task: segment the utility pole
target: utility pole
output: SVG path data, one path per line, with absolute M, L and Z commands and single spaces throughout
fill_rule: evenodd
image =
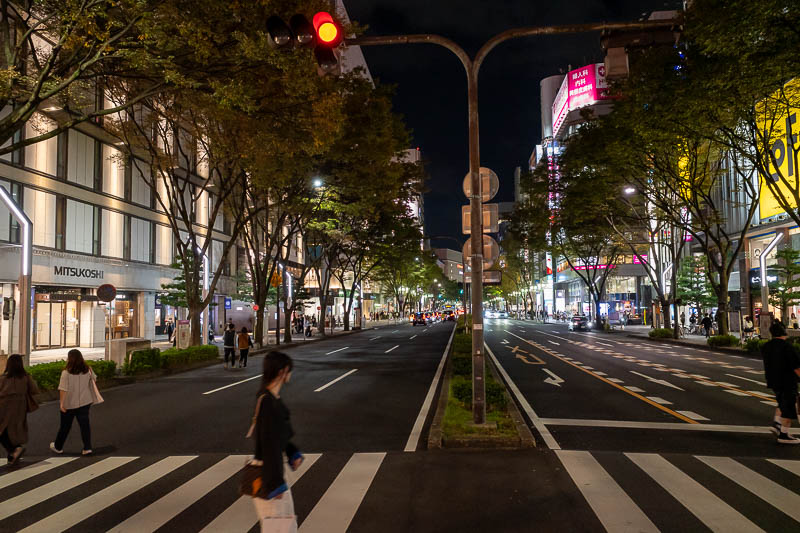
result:
M 389 36 L 368 36 L 345 39 L 345 45 L 366 46 L 410 44 L 436 44 L 453 52 L 461 61 L 467 75 L 469 144 L 469 169 L 471 188 L 470 206 L 471 214 L 470 224 L 472 257 L 471 288 L 473 383 L 473 423 L 485 424 L 485 369 L 483 345 L 483 285 L 482 204 L 481 197 L 478 107 L 478 75 L 484 59 L 498 44 L 515 38 L 535 36 L 569 34 L 615 30 L 652 29 L 677 26 L 680 20 L 668 20 L 613 23 L 597 23 L 555 26 L 529 27 L 508 30 L 493 37 L 482 46 L 473 59 L 455 42 L 442 36 L 430 34 L 420 34 Z

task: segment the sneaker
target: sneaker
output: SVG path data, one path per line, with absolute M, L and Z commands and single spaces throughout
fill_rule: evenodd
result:
M 9 462 L 8 460 L 9 465 L 13 465 L 17 463 L 22 456 L 25 450 L 24 446 L 18 446 L 12 453 L 9 457 Z
M 777 422 L 773 422 L 771 428 L 770 426 L 770 430 L 774 435 L 778 436 L 781 432 L 781 424 Z
M 800 444 L 800 439 L 783 432 L 778 435 L 777 442 L 783 444 Z
M 57 454 L 61 454 L 63 453 L 63 449 L 61 450 L 57 449 L 54 442 L 51 442 L 49 446 L 50 450 L 55 453 Z
M 81 454 L 84 456 L 87 456 L 92 454 L 93 453 L 91 449 L 87 450 L 82 450 Z

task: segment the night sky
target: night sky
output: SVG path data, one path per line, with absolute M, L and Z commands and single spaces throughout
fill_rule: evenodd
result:
M 425 200 L 425 221 L 427 235 L 449 235 L 464 241 L 460 226 L 460 208 L 467 202 L 462 190 L 463 178 L 468 170 L 466 76 L 459 60 L 446 49 L 432 45 L 397 45 L 363 48 L 370 71 L 378 82 L 396 86 L 395 106 L 413 133 L 414 146 L 421 149 L 429 178 Z M 513 173 L 516 166 L 525 167 L 532 151 L 541 140 L 539 85 L 540 79 L 603 59 L 597 33 L 565 37 L 525 38 L 503 43 L 491 52 L 482 66 L 479 79 L 481 164 L 494 170 L 500 178 L 500 191 L 493 201 L 513 201 Z M 654 10 L 673 8 L 682 2 L 659 0 L 555 0 L 547 2 L 530 0 L 344 0 L 351 19 L 369 27 L 365 35 L 387 35 L 417 33 L 436 33 L 452 39 L 473 55 L 483 43 L 496 34 L 515 27 L 594 22 L 636 20 Z M 455 242 L 435 239 L 432 246 L 455 248 Z

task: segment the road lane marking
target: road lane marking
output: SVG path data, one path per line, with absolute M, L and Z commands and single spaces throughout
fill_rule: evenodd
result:
M 347 346 L 330 352 L 328 352 L 324 355 L 329 355 L 345 350 L 349 348 L 349 346 Z
M 409 340 L 412 340 L 418 336 L 419 335 L 414 334 L 416 335 L 413 335 L 412 338 L 411 336 Z
M 745 392 L 742 392 L 734 390 L 730 390 L 726 389 L 724 392 L 739 396 L 749 396 L 751 395 Z
M 403 452 L 415 452 L 423 429 L 424 424 L 429 412 L 445 365 L 456 330 L 454 326 L 432 381 L 411 431 Z
M 395 333 L 399 331 L 400 330 L 394 330 L 390 333 Z M 424 328 L 427 329 L 427 328 L 428 327 Z
M 73 504 L 54 513 L 22 530 L 26 533 L 63 531 L 72 527 L 84 520 L 152 483 L 196 458 L 198 456 L 170 456 L 149 466 L 122 480 Z
M 138 458 L 136 457 L 109 457 L 66 475 L 46 484 L 6 500 L 0 504 L 0 520 L 4 519 L 92 480 Z
M 598 344 L 609 347 L 615 347 L 611 344 L 605 343 L 598 341 L 597 340 L 597 344 Z
M 709 457 L 697 456 L 698 459 L 719 472 L 777 509 L 781 510 L 796 521 L 800 522 L 800 496 L 736 461 L 728 457 Z
M 210 523 L 202 529 L 200 533 L 216 533 L 222 531 L 229 533 L 246 533 L 259 524 L 259 518 L 255 511 L 251 496 L 241 496 L 238 500 L 219 515 Z M 285 478 L 290 489 L 296 483 L 321 456 L 321 454 L 305 454 L 303 462 L 297 470 L 293 472 L 286 467 Z
M 672 402 L 656 396 L 648 396 L 647 398 L 653 401 L 662 405 L 672 405 Z
M 485 349 L 498 371 L 505 381 L 508 387 L 524 411 L 530 419 L 532 424 L 542 437 L 542 438 L 550 450 L 560 450 L 561 447 L 543 423 L 519 389 L 502 366 L 488 345 L 484 343 Z
M 640 532 L 658 532 L 659 530 L 599 463 L 593 457 L 590 452 L 569 450 L 557 450 L 556 454 L 570 476 L 606 530 L 610 533 L 633 531 Z
M 688 431 L 702 431 L 759 434 L 773 434 L 768 426 L 745 426 L 710 424 L 689 424 L 673 422 L 651 422 L 616 420 L 584 419 L 541 418 L 540 421 L 545 425 L 584 427 L 618 428 L 633 429 L 673 430 Z M 800 434 L 800 428 L 793 428 L 789 430 L 793 434 Z
M 662 457 L 656 454 L 636 453 L 625 453 L 627 457 L 643 470 L 673 497 L 677 500 L 709 528 L 713 531 L 763 532 L 758 527 L 707 489 Z
M 384 353 L 388 353 L 394 350 L 400 346 L 401 345 L 395 345 L 395 346 L 385 351 Z
M 625 386 L 624 388 L 629 391 L 640 393 L 645 391 L 644 390 L 638 387 L 632 386 Z
M 548 383 L 555 386 L 559 387 L 566 381 L 558 376 L 551 371 L 545 368 L 541 369 L 551 377 L 544 379 L 544 382 Z
M 709 419 L 703 416 L 698 414 L 691 411 L 676 411 L 679 413 L 693 420 L 700 421 L 709 420 Z
M 728 376 L 732 377 L 736 377 L 736 378 L 748 381 L 758 384 L 764 387 L 766 387 L 766 383 L 748 378 L 747 378 L 732 374 L 725 374 Z
M 257 379 L 262 377 L 260 374 L 259 375 L 253 376 L 237 382 L 224 386 L 208 391 L 204 392 L 203 395 L 207 395 L 229 388 L 249 381 Z
M 357 371 L 357 369 L 353 369 L 324 385 L 314 390 L 314 392 L 319 392 L 325 389 L 353 373 Z
M 672 384 L 664 380 L 654 378 L 641 373 L 634 371 L 630 372 L 634 374 L 644 378 L 648 381 L 651 382 L 663 385 L 664 386 L 676 389 L 681 391 L 685 390 Z
M 250 456 L 246 455 L 230 455 L 223 459 L 177 488 L 111 529 L 108 533 L 155 531 L 241 470 L 244 463 Z
M 549 343 L 555 345 L 560 346 L 560 343 L 554 341 L 548 340 Z
M 369 341 L 372 341 L 377 339 L 381 337 L 382 336 L 375 336 L 377 337 L 370 338 Z
M 11 485 L 30 478 L 47 471 L 75 460 L 78 457 L 53 457 L 36 463 L 7 473 L 0 476 L 0 489 L 7 487 Z
M 298 529 L 298 533 L 325 533 L 335 531 L 347 531 L 373 480 L 387 453 L 355 453 L 350 459 Z
M 698 424 L 698 422 L 678 412 L 658 404 L 635 392 L 628 390 L 623 386 L 613 382 L 602 376 L 598 376 L 590 370 L 588 370 L 572 362 L 565 360 L 563 356 L 554 356 L 566 363 L 620 390 L 637 398 L 642 401 L 651 405 L 689 424 Z M 534 345 L 533 342 L 509 332 L 512 335 L 527 343 Z
M 772 459 L 767 459 L 772 463 L 800 477 L 800 461 L 794 460 Z
M 618 384 L 620 383 L 624 383 L 624 381 L 620 379 L 616 378 L 607 378 L 609 382 L 610 381 Z

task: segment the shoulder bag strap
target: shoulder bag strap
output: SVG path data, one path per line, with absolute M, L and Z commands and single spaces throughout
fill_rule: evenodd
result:
M 265 392 L 264 394 L 260 395 L 257 402 L 255 409 L 254 415 L 253 415 L 250 427 L 246 435 L 246 438 L 251 438 L 255 430 L 257 420 L 260 410 L 261 405 L 266 394 Z

